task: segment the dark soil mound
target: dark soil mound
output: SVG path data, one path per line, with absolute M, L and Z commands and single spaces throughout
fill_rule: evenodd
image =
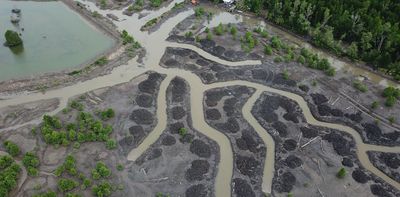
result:
M 301 159 L 293 155 L 288 156 L 285 160 L 285 164 L 289 167 L 293 169 L 301 166 L 303 163 Z
M 178 120 L 182 118 L 186 115 L 186 112 L 184 108 L 180 106 L 176 106 L 178 107 L 174 107 L 171 109 L 172 117 L 173 119 Z
M 288 151 L 292 151 L 296 149 L 297 147 L 297 141 L 296 141 L 292 139 L 287 139 L 289 140 L 285 140 L 283 144 L 284 149 Z
M 188 188 L 185 193 L 186 197 L 207 197 L 208 195 L 208 193 L 206 187 L 202 184 L 197 184 L 199 185 L 194 185 Z
M 204 174 L 205 174 L 209 171 L 210 165 L 207 160 L 194 160 L 193 162 L 192 160 L 191 167 L 186 171 L 185 176 L 186 180 L 191 181 L 189 182 L 196 181 L 200 181 L 204 179 Z
M 238 178 L 237 178 L 233 180 L 234 184 L 234 190 L 235 194 L 239 197 L 254 197 L 256 196 L 250 185 L 245 180 Z
M 318 135 L 318 131 L 312 128 L 302 127 L 300 129 L 301 133 L 302 131 L 302 136 L 306 138 L 313 138 L 317 136 Z
M 253 157 L 244 156 L 238 155 L 236 159 L 236 165 L 239 170 L 242 174 L 247 176 L 251 178 L 255 176 L 258 172 L 260 167 L 260 163 Z
M 221 112 L 220 114 L 219 110 L 215 109 L 208 109 L 204 112 L 206 113 L 206 118 L 210 120 L 219 120 L 221 117 Z
M 205 158 L 209 158 L 211 155 L 211 149 L 209 145 L 202 141 L 197 139 L 192 142 L 190 146 L 190 151 L 194 154 L 195 154 L 200 157 Z
M 152 113 L 147 110 L 143 109 L 136 109 L 138 110 L 134 110 L 130 116 L 130 119 L 134 121 L 138 124 L 142 124 L 147 125 L 152 124 L 154 120 L 154 117 Z
M 363 170 L 357 169 L 353 171 L 352 176 L 354 180 L 360 183 L 366 183 L 369 179 L 369 177 L 362 171 Z
M 135 100 L 137 104 L 141 107 L 145 107 L 146 108 L 151 107 L 153 102 L 153 98 L 151 96 L 144 94 L 139 94 L 136 98 Z

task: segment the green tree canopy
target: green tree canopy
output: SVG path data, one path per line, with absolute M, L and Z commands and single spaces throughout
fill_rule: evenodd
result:
M 5 45 L 10 47 L 17 46 L 23 44 L 23 42 L 21 38 L 20 37 L 17 32 L 11 30 L 7 30 L 5 34 L 5 37 L 6 41 Z

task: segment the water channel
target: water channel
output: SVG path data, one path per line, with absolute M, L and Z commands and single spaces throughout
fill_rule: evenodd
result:
M 170 31 L 181 21 L 193 14 L 193 10 L 184 11 L 165 21 L 158 30 L 150 34 L 139 30 L 142 24 L 170 9 L 178 1 L 174 1 L 165 8 L 151 13 L 151 17 L 146 17 L 139 19 L 137 13 L 131 17 L 123 16 L 121 10 L 107 11 L 98 9 L 93 3 L 80 1 L 87 4 L 89 9 L 98 11 L 102 15 L 112 13 L 120 18 L 120 22 L 115 22 L 120 30 L 125 29 L 141 42 L 147 53 L 142 67 L 133 58 L 128 64 L 117 67 L 110 74 L 58 89 L 49 91 L 44 94 L 40 93 L 34 93 L 0 101 L 0 108 L 44 99 L 59 98 L 61 102 L 58 108 L 50 113 L 55 114 L 65 107 L 70 97 L 104 87 L 109 87 L 126 82 L 139 75 L 150 70 L 167 75 L 166 79 L 162 82 L 157 100 L 157 125 L 154 129 L 140 145 L 129 153 L 128 160 L 135 160 L 149 148 L 159 137 L 166 126 L 166 88 L 176 75 L 186 80 L 190 87 L 190 105 L 194 128 L 216 142 L 220 148 L 220 158 L 215 186 L 215 196 L 231 196 L 231 181 L 233 170 L 233 156 L 231 144 L 225 135 L 209 126 L 204 119 L 203 99 L 205 91 L 215 88 L 239 85 L 255 88 L 256 91 L 243 107 L 242 111 L 244 117 L 260 136 L 267 148 L 267 153 L 264 168 L 264 174 L 262 186 L 262 190 L 267 193 L 271 193 L 271 186 L 274 173 L 274 142 L 272 138 L 257 121 L 251 113 L 251 108 L 263 92 L 269 92 L 281 95 L 291 99 L 298 103 L 308 123 L 314 125 L 335 129 L 349 133 L 356 143 L 358 159 L 365 168 L 395 187 L 400 190 L 400 184 L 395 181 L 374 167 L 369 160 L 365 151 L 400 152 L 399 147 L 380 146 L 365 144 L 358 133 L 353 129 L 343 125 L 321 122 L 315 119 L 312 115 L 305 100 L 301 96 L 288 92 L 272 88 L 259 84 L 246 81 L 233 81 L 210 84 L 203 84 L 199 77 L 188 71 L 177 69 L 169 69 L 158 66 L 167 46 L 187 48 L 200 54 L 207 59 L 230 66 L 238 66 L 260 64 L 260 61 L 252 61 L 230 62 L 214 56 L 194 46 L 172 43 L 165 41 Z

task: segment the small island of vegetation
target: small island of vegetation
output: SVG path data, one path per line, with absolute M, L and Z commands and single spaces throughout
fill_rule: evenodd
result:
M 11 30 L 7 30 L 5 34 L 5 40 L 6 38 L 5 46 L 12 47 L 18 46 L 23 44 L 23 42 L 21 38 L 20 37 L 17 32 Z

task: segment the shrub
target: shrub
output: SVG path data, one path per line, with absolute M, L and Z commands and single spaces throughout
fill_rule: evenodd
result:
M 93 11 L 92 14 L 92 16 L 96 18 L 101 16 L 97 11 Z
M 278 63 L 281 62 L 282 62 L 282 58 L 279 56 L 278 56 L 274 58 L 274 62 Z
M 21 169 L 20 169 L 19 165 L 16 164 L 12 157 L 8 156 L 0 156 L 0 196 L 8 196 L 8 193 L 12 190 L 17 186 L 17 181 L 20 174 Z
M 30 176 L 36 176 L 40 173 L 39 172 L 36 168 L 29 166 L 27 168 L 26 166 L 27 174 Z
M 321 70 L 325 70 L 324 71 L 329 69 L 330 67 L 331 69 L 331 66 L 329 62 L 326 58 L 322 58 L 324 59 L 319 60 L 317 64 L 317 69 Z
M 207 35 L 206 39 L 207 37 L 207 40 L 212 40 L 212 36 L 211 32 L 208 32 Z
M 73 100 L 70 104 L 69 106 L 74 109 L 78 110 L 79 111 L 83 111 L 84 106 L 82 106 L 84 105 L 75 100 Z
M 91 180 L 86 178 L 83 180 L 83 182 L 81 188 L 84 189 L 88 188 L 91 184 Z
M 256 44 L 257 46 L 258 41 L 255 39 L 254 38 L 251 32 L 247 31 L 244 37 L 241 38 L 242 46 L 242 47 L 246 52 L 250 52 L 255 46 Z
M 47 191 L 49 192 L 46 192 L 38 194 L 33 195 L 33 197 L 57 197 L 57 196 L 56 192 L 52 191 Z
M 145 23 L 142 28 L 144 28 L 145 29 L 150 27 L 154 25 L 158 22 L 158 18 L 154 18 L 150 20 Z
M 65 170 L 65 168 L 62 164 L 61 166 L 57 167 L 54 172 L 54 173 L 56 177 L 60 177 Z
M 117 166 L 117 170 L 120 171 L 121 171 L 125 168 L 124 167 L 122 164 L 118 164 Z
M 104 65 L 108 63 L 108 61 L 107 57 L 104 56 L 100 58 L 94 62 L 94 64 L 100 66 Z
M 67 193 L 66 192 L 65 197 L 83 197 L 81 195 L 73 193 Z
M 260 34 L 263 38 L 267 38 L 269 35 L 267 31 L 263 30 Z
M 316 86 L 317 85 L 317 81 L 316 80 L 312 80 L 311 84 L 312 86 Z
M 271 45 L 273 48 L 280 49 L 282 47 L 282 43 L 280 39 L 276 36 L 273 36 L 271 39 Z
M 104 9 L 107 5 L 107 4 L 106 0 L 101 0 L 100 3 L 102 9 Z
M 371 105 L 372 110 L 373 109 L 376 109 L 379 105 L 380 104 L 376 101 L 374 101 Z
M 203 7 L 199 7 L 195 9 L 195 15 L 196 17 L 200 17 L 204 15 L 205 13 L 204 8 Z
M 157 192 L 156 195 L 156 197 L 170 197 L 170 195 L 166 194 L 161 193 L 163 192 Z
M 185 37 L 186 37 L 188 38 L 193 37 L 193 33 L 190 31 L 185 33 Z
M 264 53 L 267 55 L 272 55 L 272 49 L 270 45 L 265 45 L 264 49 Z
M 23 156 L 22 162 L 25 167 L 33 167 L 35 168 L 39 166 L 40 164 L 39 159 L 37 155 L 31 152 L 27 152 L 26 154 L 25 152 L 24 158 Z
M 331 67 L 325 71 L 325 74 L 329 76 L 334 76 L 336 74 L 336 70 L 332 67 Z
M 79 184 L 75 181 L 69 179 L 65 179 L 63 178 L 58 181 L 58 189 L 62 191 L 63 192 L 69 191 L 77 187 L 78 185 Z
M 93 194 L 98 197 L 106 197 L 111 195 L 112 191 L 112 187 L 110 183 L 106 182 L 103 182 L 97 185 L 94 185 L 92 189 Z
M 175 3 L 173 9 L 172 7 L 173 10 L 183 8 L 185 3 L 186 2 L 183 2 L 179 3 Z
M 161 5 L 162 1 L 163 0 L 150 0 L 150 3 L 152 7 L 159 7 Z
M 289 79 L 289 75 L 287 70 L 284 70 L 282 74 L 284 79 L 287 80 Z
M 102 120 L 107 120 L 113 118 L 115 115 L 115 113 L 113 109 L 111 108 L 109 108 L 103 111 L 100 111 L 100 116 Z
M 5 38 L 6 40 L 5 45 L 11 47 L 16 46 L 24 44 L 23 43 L 22 39 L 20 37 L 17 32 L 11 30 L 7 30 L 5 33 Z
M 259 34 L 264 38 L 267 38 L 269 36 L 268 32 L 260 27 L 258 27 L 253 30 L 253 31 Z
M 185 137 L 187 133 L 187 129 L 185 128 L 180 128 L 178 131 L 178 132 L 181 137 Z
M 97 162 L 95 169 L 92 170 L 92 175 L 94 179 L 105 178 L 110 176 L 111 174 L 111 170 L 102 162 Z
M 18 146 L 14 143 L 10 141 L 9 142 L 8 140 L 4 142 L 4 145 L 6 150 L 10 155 L 14 157 L 20 154 L 20 150 Z
M 40 164 L 40 163 L 39 159 L 37 155 L 31 152 L 26 152 L 22 160 L 23 165 L 26 167 L 28 175 L 33 176 L 37 176 L 39 172 L 38 172 L 37 168 Z
M 347 173 L 345 169 L 345 168 L 342 167 L 338 172 L 336 175 L 338 179 L 339 177 L 341 179 L 345 177 Z
M 221 23 L 216 27 L 214 29 L 214 33 L 219 36 L 223 35 L 224 31 L 224 29 L 222 23 Z
M 353 86 L 358 90 L 362 92 L 367 92 L 368 90 L 367 86 L 363 84 L 362 83 L 361 81 L 357 80 L 353 82 Z
M 305 62 L 306 61 L 304 56 L 300 55 L 297 60 L 299 63 L 304 64 Z
M 113 139 L 108 139 L 106 142 L 106 148 L 110 150 L 113 149 L 115 149 L 117 146 L 117 144 L 115 140 Z
M 134 38 L 130 35 L 128 33 L 126 30 L 123 30 L 121 34 L 122 42 L 123 40 L 123 45 L 130 44 L 128 43 L 132 43 L 134 42 Z
M 396 103 L 396 99 L 397 100 L 394 96 L 389 96 L 386 98 L 385 105 L 385 106 L 389 107 L 393 107 Z
M 389 121 L 392 125 L 395 121 L 395 117 L 392 116 L 388 118 Z
M 231 35 L 236 36 L 237 32 L 237 28 L 234 26 L 232 26 L 230 30 Z
M 74 150 L 75 149 L 79 149 L 80 147 L 80 143 L 79 142 L 75 142 L 73 145 Z
M 390 87 L 385 88 L 382 94 L 383 97 L 388 97 L 392 96 L 396 98 L 397 99 L 399 99 L 400 97 L 400 89 L 392 87 L 393 86 L 388 86 Z

